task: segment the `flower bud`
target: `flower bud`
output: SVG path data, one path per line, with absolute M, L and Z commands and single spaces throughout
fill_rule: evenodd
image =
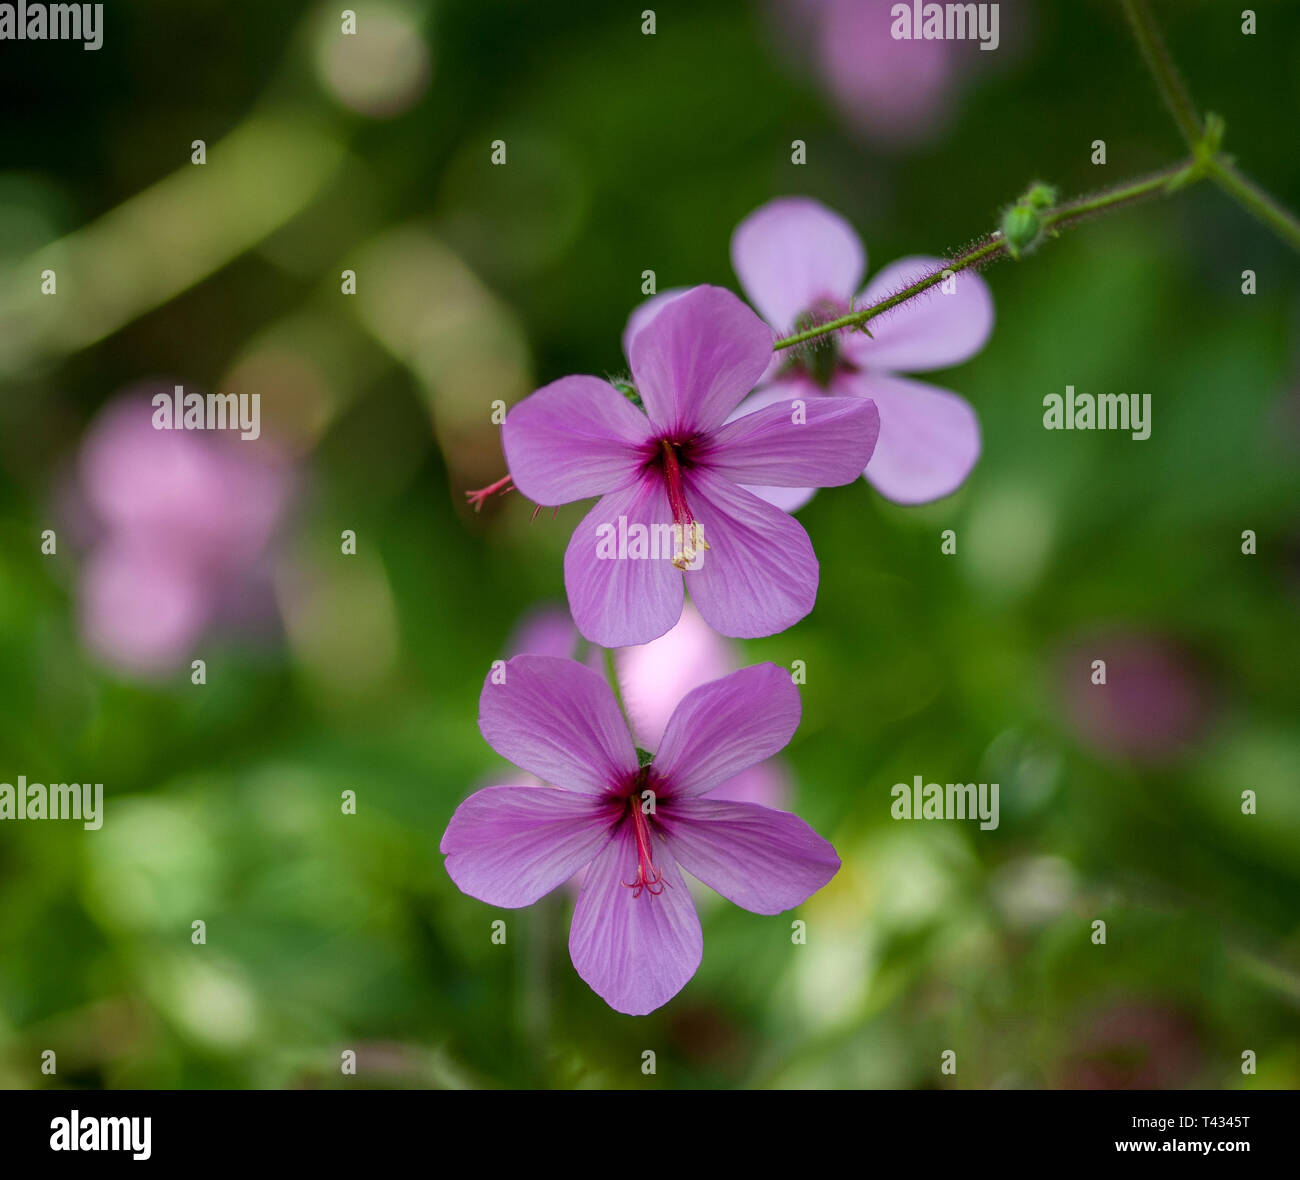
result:
M 1019 259 L 1022 253 L 1027 253 L 1037 245 L 1042 235 L 1042 227 L 1036 210 L 1028 204 L 1018 204 L 1011 207 L 1004 213 L 1001 225 L 1001 232 L 1006 242 L 1008 251 L 1013 259 Z

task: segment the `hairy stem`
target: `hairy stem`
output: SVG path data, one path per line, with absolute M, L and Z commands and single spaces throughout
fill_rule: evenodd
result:
M 1212 114 L 1202 120 L 1166 46 L 1145 0 L 1120 0 L 1160 94 L 1193 153 L 1187 162 L 1100 192 L 1079 197 L 1044 210 L 1038 218 L 1045 236 L 1051 237 L 1088 218 L 1154 195 L 1169 194 L 1209 177 L 1230 197 L 1293 247 L 1300 251 L 1300 219 L 1243 173 L 1219 149 L 1223 134 L 1223 120 Z M 972 248 L 950 259 L 945 265 L 876 303 L 776 340 L 774 350 L 794 347 L 843 329 L 862 329 L 874 318 L 936 286 L 951 275 L 1009 256 L 1017 256 L 1000 231 L 993 231 Z
M 1195 150 L 1202 137 L 1202 123 L 1185 85 L 1165 45 L 1146 0 L 1121 0 L 1130 25 L 1158 89 L 1188 145 Z
M 1210 164 L 1209 175 L 1223 190 L 1260 221 L 1271 228 L 1294 248 L 1300 251 L 1300 219 L 1242 173 L 1229 161 L 1216 157 Z
M 1275 232 L 1292 247 L 1300 250 L 1300 219 L 1237 168 L 1231 159 L 1218 153 L 1218 143 L 1222 135 L 1222 121 L 1211 113 L 1202 119 L 1166 46 L 1146 0 L 1121 0 L 1129 23 L 1157 87 L 1184 138 L 1205 166 L 1206 174 L 1242 207 Z
M 952 275 L 1008 256 L 1007 244 L 999 231 L 994 231 L 974 247 L 950 259 L 941 267 L 887 297 L 872 304 L 778 340 L 773 345 L 778 350 L 798 345 L 839 330 L 859 328 L 878 316 L 936 286 Z M 1208 175 L 1209 164 L 1189 160 L 1159 172 L 1095 193 L 1082 196 L 1060 204 L 1042 214 L 1041 223 L 1047 235 L 1052 236 L 1092 216 L 1159 194 L 1173 191 Z

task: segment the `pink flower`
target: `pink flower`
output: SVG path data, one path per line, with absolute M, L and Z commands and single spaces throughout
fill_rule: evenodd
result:
M 866 138 L 889 147 L 900 147 L 932 138 L 945 128 L 959 108 L 961 45 L 942 39 L 895 40 L 891 35 L 891 4 L 869 0 L 787 0 L 778 16 L 785 27 L 798 29 L 810 56 L 816 59 L 818 75 L 847 124 Z
M 742 407 L 742 413 L 789 403 L 789 399 L 832 395 L 872 399 L 880 413 L 880 435 L 864 475 L 880 493 L 900 504 L 920 504 L 952 493 L 966 479 L 981 450 L 977 416 L 965 400 L 950 391 L 896 375 L 956 365 L 977 353 L 988 339 L 993 321 L 992 295 L 978 274 L 963 272 L 952 277 L 952 294 L 935 288 L 869 322 L 872 335 L 841 331 L 772 366 L 767 385 Z M 867 258 L 857 235 L 842 217 L 809 198 L 783 198 L 762 206 L 739 224 L 731 243 L 732 263 L 749 300 L 782 336 L 877 301 L 946 265 L 941 259 L 913 256 L 890 264 L 860 291 Z M 801 494 L 771 498 L 787 511 L 811 498 L 812 483 Z
M 286 473 L 259 446 L 214 439 L 201 433 L 155 430 L 149 400 L 131 396 L 115 400 L 100 413 L 84 438 L 78 460 L 79 494 L 96 533 L 82 570 L 81 595 L 82 628 L 87 645 L 107 662 L 133 675 L 160 676 L 185 659 L 204 632 L 216 623 L 247 613 L 249 595 L 257 586 L 258 566 L 283 511 L 289 491 Z
M 574 661 L 522 654 L 505 664 L 504 676 L 489 674 L 480 699 L 480 730 L 496 752 L 554 787 L 500 786 L 479 790 L 457 808 L 440 843 L 448 873 L 462 891 L 491 905 L 514 909 L 531 904 L 589 865 L 573 917 L 568 944 L 578 974 L 615 1010 L 639 1016 L 664 1005 L 691 979 L 703 956 L 700 921 L 678 866 L 735 903 L 756 913 L 775 914 L 800 904 L 829 881 L 841 864 L 832 847 L 794 815 L 750 804 L 707 797 L 734 776 L 785 747 L 798 726 L 801 702 L 787 672 L 771 664 L 753 666 L 695 689 L 676 707 L 652 760 L 640 758 L 610 690 L 601 678 Z
M 753 638 L 785 630 L 810 612 L 816 597 L 818 565 L 807 535 L 797 522 L 745 489 L 743 485 L 828 486 L 850 482 L 872 456 L 879 420 L 869 400 L 820 397 L 795 413 L 787 406 L 762 409 L 728 423 L 727 418 L 766 370 L 772 355 L 772 333 L 734 294 L 704 285 L 667 302 L 645 327 L 631 335 L 628 360 L 644 413 L 606 381 L 577 375 L 554 381 L 511 409 L 503 429 L 503 443 L 513 482 L 528 499 L 550 507 L 593 496 L 601 497 L 572 535 L 565 557 L 565 580 L 571 612 L 582 635 L 606 648 L 643 643 L 666 633 L 682 614 L 683 578 L 701 615 L 718 633 Z M 624 546 L 624 538 L 639 529 L 643 537 L 671 533 L 675 541 L 657 554 Z

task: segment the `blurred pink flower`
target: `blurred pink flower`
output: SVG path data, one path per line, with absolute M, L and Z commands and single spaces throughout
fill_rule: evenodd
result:
M 564 658 L 576 658 L 582 640 L 567 610 L 556 606 L 544 606 L 530 611 L 522 617 L 505 645 L 509 657 L 522 654 L 548 655 Z M 585 663 L 595 671 L 602 672 L 601 648 L 589 644 Z
M 1153 1090 L 1186 1088 L 1194 1082 L 1203 1066 L 1203 1054 L 1195 1026 L 1187 1016 L 1170 1008 L 1139 1002 L 1115 1004 L 1087 1015 L 1062 1061 L 1058 1065 L 1053 1088 L 1092 1090 Z
M 679 621 L 667 634 L 645 645 L 618 649 L 615 653 L 615 665 L 636 744 L 648 750 L 657 750 L 667 723 L 677 705 L 691 690 L 739 669 L 734 646 L 708 626 L 689 602 Z M 745 770 L 712 792 L 711 798 L 752 802 L 775 808 L 784 808 L 790 793 L 788 776 L 778 759 L 770 759 Z
M 1116 632 L 1073 643 L 1060 662 L 1059 675 L 1068 723 L 1085 743 L 1106 755 L 1154 763 L 1174 759 L 1198 741 L 1214 710 L 1204 673 L 1189 654 L 1173 641 L 1137 633 Z M 1105 661 L 1106 684 L 1093 684 L 1093 661 Z
M 882 147 L 900 149 L 922 145 L 943 133 L 956 120 L 962 92 L 974 74 L 999 67 L 1008 56 L 1014 56 L 1024 14 L 1005 0 L 1000 6 L 998 49 L 984 52 L 974 40 L 896 40 L 891 34 L 893 5 L 882 0 L 779 0 L 769 7 L 782 47 L 792 47 L 797 58 L 819 79 L 842 118 L 856 134 Z
M 268 445 L 216 438 L 200 432 L 156 430 L 152 423 L 152 407 L 147 397 L 127 394 L 104 407 L 82 440 L 77 466 L 78 498 L 91 526 L 90 551 L 83 564 L 80 596 L 83 637 L 88 647 L 107 663 L 127 673 L 147 677 L 163 676 L 192 653 L 201 636 L 216 625 L 261 614 L 261 605 L 251 602 L 260 584 L 260 564 L 289 498 L 289 476 Z

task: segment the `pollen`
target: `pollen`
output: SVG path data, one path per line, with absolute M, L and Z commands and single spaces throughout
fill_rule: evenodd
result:
M 683 460 L 689 452 L 686 446 L 665 438 L 660 440 L 662 472 L 664 476 L 666 492 L 673 515 L 673 537 L 674 543 L 673 564 L 678 570 L 697 569 L 702 552 L 711 548 L 705 539 L 703 525 L 693 515 L 686 498 L 685 483 L 682 472 Z

